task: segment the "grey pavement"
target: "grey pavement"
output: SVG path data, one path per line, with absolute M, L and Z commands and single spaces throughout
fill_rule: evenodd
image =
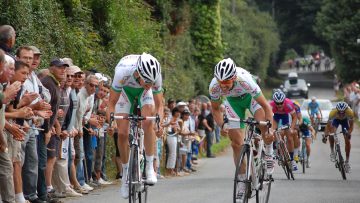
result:
M 360 131 L 358 128 L 353 132 L 352 143 L 352 152 L 350 160 L 352 165 L 352 172 L 348 176 L 348 180 L 342 180 L 340 173 L 329 159 L 329 155 L 330 151 L 329 146 L 322 143 L 320 137 L 312 144 L 311 168 L 306 170 L 306 174 L 295 172 L 296 181 L 287 180 L 281 168 L 276 166 L 274 174 L 274 184 L 273 182 L 270 198 L 270 202 L 281 203 L 303 203 L 307 202 L 346 203 L 360 203 Z M 229 148 L 226 152 L 213 159 L 202 159 L 198 168 L 198 172 L 188 176 L 159 180 L 159 183 L 149 189 L 149 203 L 211 203 L 232 202 L 232 192 L 234 169 L 232 158 L 232 152 Z M 66 202 L 84 202 L 89 203 L 94 202 L 110 203 L 115 202 L 119 203 L 128 201 L 121 198 L 118 192 L 119 185 L 114 185 L 91 193 L 85 197 L 73 199 L 67 199 Z M 313 89 L 310 94 L 315 95 L 319 98 L 325 98 L 332 99 L 333 92 L 328 89 Z M 343 139 L 341 139 L 342 146 L 344 150 Z

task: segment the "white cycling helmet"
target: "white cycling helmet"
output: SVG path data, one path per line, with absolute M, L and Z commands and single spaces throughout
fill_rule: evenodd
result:
M 339 111 L 343 112 L 347 109 L 348 105 L 346 102 L 338 102 L 336 105 L 336 109 Z
M 316 97 L 314 96 L 310 99 L 312 100 L 316 100 Z
M 280 103 L 284 102 L 284 101 L 286 97 L 286 95 L 281 91 L 276 91 L 273 95 L 273 101 L 276 103 Z
M 228 58 L 220 61 L 215 67 L 214 74 L 216 78 L 220 81 L 228 80 L 232 78 L 236 73 L 236 66 L 233 60 L 229 58 Z
M 140 55 L 139 60 L 138 58 L 137 70 L 140 76 L 144 81 L 149 83 L 153 83 L 157 80 L 161 73 L 161 69 L 160 64 L 157 60 L 156 58 L 151 55 L 144 52 L 144 53 Z

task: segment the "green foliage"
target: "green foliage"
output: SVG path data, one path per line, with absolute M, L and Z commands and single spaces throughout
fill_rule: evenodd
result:
M 297 56 L 298 58 L 298 56 L 297 52 L 293 49 L 288 49 L 285 54 L 285 61 L 292 59 L 295 59 Z
M 207 1 L 191 0 L 190 2 L 192 14 L 192 20 L 191 25 L 190 32 L 195 49 L 193 53 L 194 59 L 195 57 L 196 67 L 203 71 L 203 80 L 210 82 L 210 80 L 213 76 L 212 72 L 214 67 L 218 61 L 222 59 L 223 49 L 221 38 L 221 29 L 220 8 L 220 4 L 219 0 L 211 0 Z M 207 93 L 207 87 L 199 86 L 200 92 Z M 201 85 L 198 82 L 197 85 Z
M 331 52 L 335 58 L 337 70 L 344 82 L 348 82 L 359 79 L 360 75 L 360 47 L 356 41 L 360 36 L 360 28 L 359 24 L 360 20 L 360 11 L 359 1 L 343 0 L 336 1 L 324 0 L 321 10 L 318 14 L 316 20 L 316 32 L 328 42 L 331 48 Z
M 302 48 L 304 51 L 304 56 L 307 55 L 311 55 L 311 54 L 320 50 L 321 50 L 321 47 L 317 45 L 311 44 L 304 44 L 303 46 L 302 44 Z
M 238 66 L 246 68 L 252 73 L 260 76 L 260 78 L 265 79 L 268 67 L 270 66 L 270 60 L 272 55 L 277 52 L 279 44 L 280 43 L 275 22 L 267 13 L 259 11 L 253 7 L 249 6 L 244 0 L 236 0 L 234 5 L 232 0 L 222 1 L 222 8 L 221 12 L 222 16 L 222 35 L 225 46 L 224 56 L 233 58 L 236 62 Z M 231 12 L 234 8 L 235 5 L 235 13 Z

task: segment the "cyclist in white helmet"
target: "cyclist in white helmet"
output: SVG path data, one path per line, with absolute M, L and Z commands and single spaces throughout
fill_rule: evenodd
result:
M 140 55 L 129 55 L 121 58 L 115 69 L 115 74 L 110 93 L 109 104 L 109 108 L 107 113 L 108 119 L 111 112 L 115 112 L 115 115 L 126 116 L 133 113 L 135 98 L 140 107 L 142 116 L 153 116 L 157 113 L 162 119 L 163 109 L 163 95 L 161 69 L 159 62 L 151 54 L 144 53 Z M 122 182 L 120 192 L 123 198 L 128 198 L 129 192 L 128 184 L 126 182 L 127 171 L 129 163 L 129 142 L 128 138 L 129 132 L 129 121 L 125 120 L 117 120 L 118 136 L 118 144 L 121 157 L 123 171 Z M 144 141 L 146 160 L 146 182 L 149 184 L 154 184 L 158 181 L 153 167 L 154 151 L 154 145 L 155 135 L 161 135 L 161 130 L 154 132 L 154 122 L 146 120 L 141 123 L 145 132 Z
M 271 108 L 261 91 L 260 87 L 257 84 L 250 73 L 244 69 L 236 66 L 232 59 L 228 58 L 222 60 L 215 66 L 214 77 L 210 83 L 209 90 L 213 112 L 214 119 L 218 125 L 224 127 L 223 113 L 220 109 L 220 105 L 223 103 L 225 106 L 225 111 L 228 118 L 240 118 L 245 119 L 245 113 L 246 109 L 250 110 L 256 120 L 261 121 L 269 120 L 272 124 L 272 113 Z M 239 157 L 240 149 L 244 142 L 244 131 L 245 125 L 240 123 L 230 122 L 227 131 L 227 129 L 223 130 L 228 133 L 232 143 L 233 155 L 235 164 Z M 265 150 L 267 166 L 267 173 L 271 174 L 274 168 L 273 153 L 273 148 L 272 144 L 273 140 L 273 132 L 268 133 L 268 128 L 265 126 L 260 126 L 261 132 L 266 145 Z M 239 184 L 238 193 L 238 198 L 241 198 L 244 193 L 245 188 L 245 184 Z M 245 179 L 244 171 L 239 176 L 240 179 Z M 225 100 L 222 102 L 222 98 Z
M 344 134 L 345 146 L 346 157 L 345 164 L 345 170 L 348 174 L 351 170 L 351 167 L 349 162 L 351 147 L 351 134 L 353 130 L 354 126 L 354 113 L 353 111 L 347 103 L 341 101 L 336 104 L 336 107 L 331 110 L 329 114 L 329 119 L 327 125 L 325 129 L 325 138 L 324 136 L 323 141 L 325 144 L 327 139 L 326 139 L 329 135 L 330 133 L 334 133 L 339 126 L 340 124 L 342 128 L 342 132 L 347 131 L 348 132 Z M 334 138 L 330 136 L 329 141 L 330 139 L 330 147 L 331 151 L 330 156 L 331 161 L 335 162 L 334 142 Z

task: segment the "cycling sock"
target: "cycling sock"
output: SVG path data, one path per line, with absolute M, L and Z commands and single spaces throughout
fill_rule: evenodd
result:
M 126 179 L 128 168 L 129 164 L 127 162 L 126 164 L 122 164 L 123 179 Z
M 271 156 L 273 155 L 273 143 L 272 143 L 268 145 L 266 143 L 265 145 L 265 154 Z
M 300 149 L 296 148 L 294 150 L 294 156 L 298 156 L 298 152 L 299 150 Z
M 289 152 L 291 162 L 292 160 L 293 162 L 294 152 Z
M 151 156 L 146 155 L 146 166 L 149 167 L 153 168 L 153 164 L 154 156 L 153 155 Z
M 239 180 L 245 180 L 246 178 L 246 174 L 239 174 L 238 177 Z

